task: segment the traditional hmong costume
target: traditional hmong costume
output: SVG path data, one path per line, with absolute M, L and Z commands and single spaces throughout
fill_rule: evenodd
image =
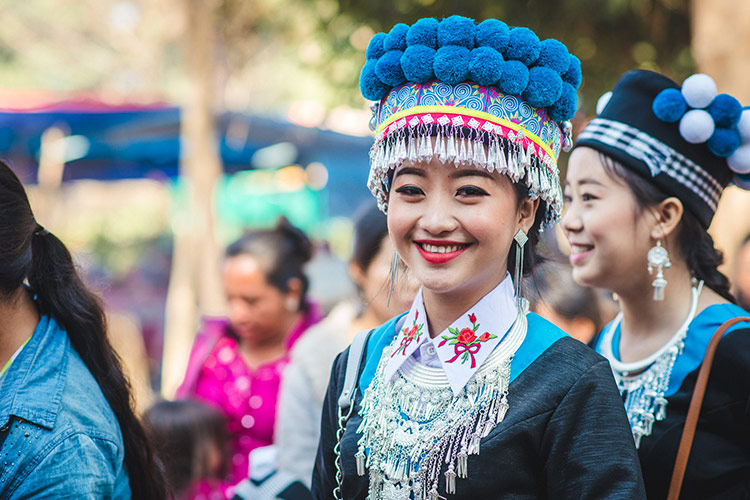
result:
M 716 94 L 716 84 L 705 74 L 692 75 L 680 86 L 664 76 L 646 71 L 632 71 L 623 76 L 612 91 L 600 99 L 599 114 L 579 135 L 576 147 L 589 147 L 608 155 L 625 168 L 654 184 L 665 194 L 678 197 L 706 229 L 711 222 L 723 190 L 730 182 L 750 190 L 750 112 L 728 94 Z M 666 498 L 690 402 L 710 339 L 722 323 L 730 318 L 750 315 L 734 304 L 714 304 L 696 314 L 702 283 L 695 280 L 691 309 L 684 323 L 661 349 L 645 359 L 630 363 L 620 361 L 620 315 L 591 341 L 592 346 L 610 360 L 616 380 L 621 391 L 639 454 L 648 498 Z M 750 498 L 750 323 L 739 323 L 725 333 L 718 345 L 704 398 L 680 495 L 680 499 L 729 499 Z
M 348 364 L 348 350 L 335 361 L 323 412 L 321 440 L 313 480 L 315 498 L 436 500 L 440 498 L 488 499 L 492 498 L 559 499 L 644 498 L 642 481 L 625 413 L 606 360 L 537 315 L 528 313 L 528 303 L 517 294 L 520 279 L 506 278 L 445 330 L 430 336 L 421 290 L 409 312 L 375 329 L 367 341 L 351 417 L 340 420 L 338 404 Z M 512 28 L 494 19 L 475 24 L 473 20 L 455 16 L 443 20 L 423 19 L 411 26 L 396 25 L 389 34 L 374 35 L 359 82 L 364 96 L 375 101 L 372 125 L 377 135 L 371 153 L 370 188 L 385 212 L 392 173 L 403 161 L 439 160 L 498 172 L 527 187 L 531 198 L 539 198 L 546 223 L 559 219 L 561 194 L 556 161 L 562 147 L 571 145 L 569 120 L 576 110 L 576 90 L 581 82 L 580 63 L 558 40 L 541 40 L 528 28 Z

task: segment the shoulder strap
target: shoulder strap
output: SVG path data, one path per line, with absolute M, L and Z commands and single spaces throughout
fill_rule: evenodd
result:
M 735 317 L 723 323 L 717 330 L 711 339 L 699 372 L 691 399 L 684 427 L 679 446 L 668 495 L 667 500 L 678 500 L 691 448 L 696 427 L 713 361 L 718 344 L 725 332 L 731 327 L 739 322 L 750 321 L 750 317 Z
M 338 407 L 344 410 L 348 410 L 355 397 L 357 381 L 364 357 L 367 341 L 374 330 L 365 330 L 358 332 L 349 348 L 343 389 L 338 400 Z

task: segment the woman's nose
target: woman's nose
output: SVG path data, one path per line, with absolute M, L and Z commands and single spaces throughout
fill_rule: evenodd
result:
M 458 226 L 455 214 L 451 208 L 452 197 L 434 195 L 429 203 L 424 204 L 424 211 L 419 220 L 419 224 L 420 228 L 432 234 L 437 235 L 455 230 Z

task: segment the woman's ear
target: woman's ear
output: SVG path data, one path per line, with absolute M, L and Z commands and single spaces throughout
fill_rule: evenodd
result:
M 353 260 L 348 263 L 348 271 L 350 276 L 352 280 L 359 288 L 363 288 L 365 280 L 364 272 L 360 266 Z
M 290 278 L 287 282 L 287 290 L 285 294 L 284 294 L 289 305 L 287 308 L 293 310 L 299 309 L 300 303 L 302 299 L 302 282 L 299 278 L 293 277 L 295 278 Z M 296 308 L 291 308 L 291 304 L 294 302 L 296 304 Z
M 536 214 L 540 204 L 540 199 L 538 198 L 534 199 L 526 198 L 521 201 L 518 212 L 519 216 L 519 225 L 524 233 L 528 233 L 533 225 L 535 220 Z
M 682 218 L 684 211 L 684 207 L 681 201 L 675 197 L 668 197 L 661 202 L 654 208 L 653 213 L 656 218 L 656 223 L 652 229 L 651 233 L 651 237 L 656 240 L 663 239 L 671 235 L 677 227 Z

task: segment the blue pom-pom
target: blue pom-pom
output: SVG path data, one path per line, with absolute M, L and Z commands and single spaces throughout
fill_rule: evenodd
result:
M 680 120 L 687 110 L 687 104 L 680 90 L 675 88 L 668 88 L 663 90 L 657 95 L 652 104 L 652 109 L 657 118 L 664 122 L 670 123 L 674 123 Z
M 438 43 L 440 47 L 451 46 L 460 46 L 470 49 L 474 47 L 475 27 L 474 20 L 462 16 L 454 15 L 440 21 L 438 29 Z
M 392 50 L 385 53 L 377 62 L 375 68 L 375 72 L 382 82 L 393 87 L 403 84 L 406 80 L 400 61 L 403 52 L 398 50 Z
M 383 56 L 386 52 L 384 48 L 384 40 L 386 39 L 387 35 L 381 32 L 374 35 L 370 41 L 368 47 L 366 51 L 366 59 L 369 60 L 374 59 L 378 59 Z
M 546 67 L 540 66 L 529 69 L 529 82 L 522 96 L 531 105 L 538 108 L 550 106 L 558 100 L 562 91 L 562 80 L 559 74 L 555 71 Z
M 737 150 L 741 143 L 740 135 L 736 128 L 719 128 L 717 127 L 707 143 L 709 150 L 715 155 L 721 157 L 728 157 Z
M 567 70 L 562 77 L 564 81 L 572 85 L 577 90 L 580 86 L 582 81 L 582 77 L 581 62 L 579 58 L 571 54 L 569 56 L 569 65 Z
M 507 48 L 510 31 L 506 23 L 495 19 L 486 19 L 476 26 L 475 31 L 475 43 L 477 47 L 490 47 L 496 50 L 502 54 Z
M 501 78 L 497 85 L 501 92 L 510 95 L 520 95 L 526 88 L 529 82 L 529 71 L 526 65 L 519 61 L 511 60 L 503 62 L 503 69 Z
M 570 64 L 569 53 L 567 47 L 561 42 L 555 39 L 546 39 L 540 43 L 540 54 L 535 64 L 546 67 L 558 72 L 561 76 L 567 72 Z
M 743 110 L 742 106 L 738 100 L 729 94 L 718 94 L 712 101 L 708 108 L 709 113 L 715 121 L 717 127 L 727 128 L 734 127 L 739 121 Z
M 577 106 L 577 98 L 576 89 L 569 82 L 563 82 L 561 94 L 557 101 L 548 109 L 549 115 L 554 121 L 559 122 L 572 119 L 576 112 Z
M 401 58 L 401 64 L 404 74 L 408 81 L 419 83 L 424 83 L 436 78 L 433 68 L 436 54 L 436 49 L 422 45 L 414 45 L 407 47 Z
M 541 43 L 537 35 L 531 29 L 523 27 L 517 27 L 510 30 L 508 46 L 505 54 L 506 59 L 517 60 L 528 66 L 532 65 L 538 58 L 541 50 Z
M 409 30 L 409 26 L 403 23 L 395 24 L 383 42 L 385 51 L 391 51 L 395 50 L 402 51 L 407 47 L 406 37 Z
M 488 86 L 496 84 L 500 79 L 502 75 L 503 57 L 496 49 L 486 47 L 478 47 L 472 50 L 469 71 L 471 80 L 483 86 Z
M 437 47 L 437 35 L 439 23 L 435 18 L 421 18 L 410 27 L 406 37 L 407 46 L 421 45 L 436 49 Z
M 447 46 L 438 48 L 433 66 L 435 75 L 441 81 L 451 84 L 457 84 L 468 80 L 471 57 L 471 52 L 467 47 L 453 46 Z
M 383 83 L 377 75 L 376 70 L 377 60 L 371 59 L 366 62 L 362 69 L 360 76 L 360 83 L 359 83 L 362 96 L 366 99 L 373 101 L 378 101 L 384 97 L 389 91 L 391 87 Z

